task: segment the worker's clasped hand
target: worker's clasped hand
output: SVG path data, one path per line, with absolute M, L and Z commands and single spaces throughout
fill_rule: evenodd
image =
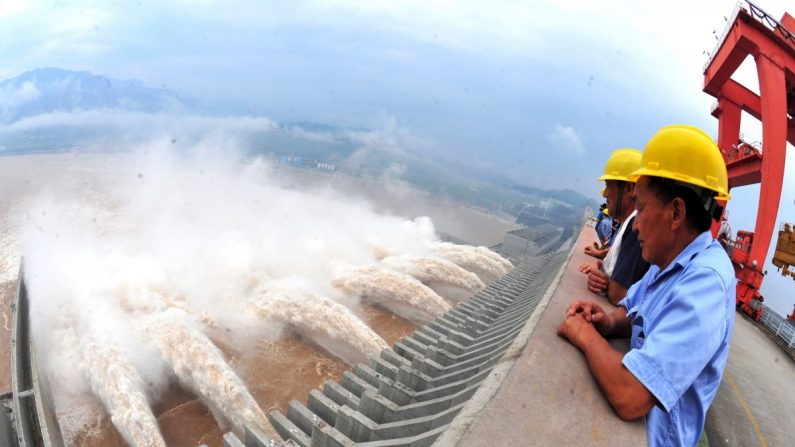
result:
M 574 301 L 568 308 L 566 312 L 567 319 L 575 316 L 580 315 L 585 322 L 592 323 L 598 331 L 604 335 L 610 331 L 612 322 L 607 314 L 599 304 L 588 301 Z
M 582 272 L 581 273 L 587 274 L 593 269 L 597 267 L 594 264 L 590 263 L 583 263 L 578 267 L 578 271 Z
M 574 345 L 581 348 L 585 343 L 588 330 L 593 328 L 593 326 L 590 322 L 586 320 L 583 313 L 576 313 L 572 315 L 567 315 L 566 319 L 559 326 L 557 333 L 558 335 L 567 339 Z
M 601 270 L 602 266 L 602 261 L 598 259 L 597 265 L 592 268 L 588 270 L 588 288 L 591 292 L 599 294 L 606 291 L 608 286 L 609 280 L 608 276 Z
M 566 311 L 566 318 L 578 314 L 582 314 L 586 321 L 591 322 L 597 321 L 605 316 L 604 311 L 600 305 L 590 301 L 575 301 L 570 305 Z

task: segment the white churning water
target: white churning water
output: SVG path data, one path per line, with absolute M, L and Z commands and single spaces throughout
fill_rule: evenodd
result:
M 171 309 L 146 319 L 141 328 L 153 340 L 167 362 L 172 368 L 181 383 L 201 396 L 219 421 L 220 426 L 226 425 L 224 419 L 228 420 L 238 432 L 243 433 L 245 424 L 254 427 L 271 436 L 275 436 L 275 432 L 262 411 L 241 380 L 228 364 L 220 351 L 205 334 L 194 327 L 195 322 L 190 321 L 185 313 L 176 309 Z
M 481 281 L 477 275 L 462 268 L 450 261 L 442 258 L 419 257 L 407 255 L 393 256 L 387 257 L 381 260 L 381 264 L 399 272 L 412 276 L 420 281 L 424 283 L 433 283 L 438 282 L 462 288 L 472 293 L 476 293 L 485 287 L 485 284 Z
M 376 358 L 383 349 L 389 349 L 388 344 L 359 318 L 344 306 L 330 299 L 318 295 L 290 293 L 275 282 L 268 282 L 255 287 L 251 301 L 254 310 L 260 317 L 291 325 L 295 327 L 305 334 L 321 334 L 338 341 L 346 343 L 370 358 Z
M 87 340 L 83 344 L 83 357 L 85 361 L 86 371 L 91 388 L 102 401 L 119 433 L 131 446 L 148 447 L 165 447 L 166 443 L 162 436 L 146 396 L 143 382 L 140 376 L 121 350 L 111 345 Z
M 500 261 L 496 256 L 484 254 L 483 248 L 441 242 L 433 245 L 433 250 L 436 255 L 451 261 L 461 267 L 476 274 L 484 281 L 490 281 L 507 273 L 510 269 L 510 263 L 506 260 Z
M 451 309 L 450 305 L 434 291 L 417 280 L 405 274 L 389 270 L 376 266 L 366 266 L 357 268 L 343 267 L 337 268 L 332 280 L 332 285 L 348 294 L 360 296 L 388 307 L 390 303 L 406 305 L 423 312 L 430 316 L 435 317 L 439 316 Z M 411 319 L 412 315 L 406 315 Z

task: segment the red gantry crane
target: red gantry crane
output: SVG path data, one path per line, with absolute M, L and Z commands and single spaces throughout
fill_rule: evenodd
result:
M 755 231 L 738 231 L 732 258 L 737 278 L 737 306 L 757 321 L 761 317 L 763 296 L 759 292 L 764 276 L 763 266 L 776 223 L 783 181 L 787 141 L 795 143 L 795 58 L 795 19 L 786 12 L 779 22 L 750 2 L 741 2 L 735 9 L 717 48 L 705 67 L 704 91 L 718 99 L 712 113 L 719 121 L 718 144 L 726 161 L 730 188 L 760 183 L 760 191 Z M 730 77 L 749 55 L 755 60 L 759 83 L 759 96 Z M 742 141 L 740 136 L 741 110 L 762 122 L 762 145 L 760 149 Z M 717 230 L 717 224 L 713 229 L 713 235 Z

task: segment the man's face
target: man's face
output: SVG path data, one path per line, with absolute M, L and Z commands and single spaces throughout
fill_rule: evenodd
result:
M 603 196 L 607 205 L 607 209 L 611 217 L 618 218 L 618 213 L 620 186 L 623 182 L 612 180 L 605 180 L 606 185 L 604 191 Z M 626 201 L 624 197 L 621 204 L 622 211 L 626 213 Z M 627 193 L 625 188 L 624 196 L 626 196 Z
M 641 246 L 643 259 L 651 264 L 660 265 L 666 260 L 667 248 L 670 244 L 672 216 L 670 207 L 664 204 L 647 188 L 649 177 L 640 177 L 634 188 L 635 206 L 637 213 L 632 229 L 638 233 L 638 240 Z

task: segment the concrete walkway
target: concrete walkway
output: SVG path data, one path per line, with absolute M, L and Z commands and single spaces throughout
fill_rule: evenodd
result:
M 738 312 L 736 318 L 731 350 L 727 370 L 718 393 L 708 414 L 706 430 L 711 446 L 757 446 L 782 447 L 795 445 L 795 362 L 765 335 L 755 324 Z

